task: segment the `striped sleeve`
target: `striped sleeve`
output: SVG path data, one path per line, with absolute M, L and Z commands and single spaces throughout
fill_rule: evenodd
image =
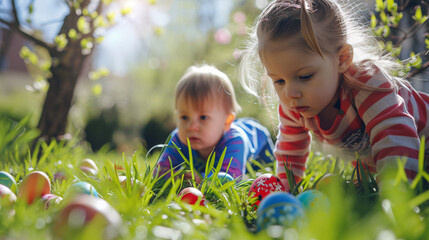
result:
M 284 185 L 288 188 L 285 166 L 289 167 L 293 172 L 295 176 L 295 181 L 298 182 L 304 176 L 305 165 L 309 151 L 311 138 L 308 130 L 304 129 L 298 120 L 300 116 L 284 108 L 279 104 L 279 115 L 280 125 L 274 152 L 276 159 L 277 170 L 276 174 L 281 180 Z
M 387 91 L 375 91 L 355 90 L 353 95 L 357 110 L 359 115 L 365 123 L 366 130 L 370 137 L 371 153 L 374 162 L 379 173 L 384 167 L 396 165 L 397 158 L 408 157 L 405 166 L 405 170 L 409 179 L 414 179 L 418 168 L 418 155 L 420 142 L 417 129 L 414 118 L 408 111 L 404 98 L 399 95 L 396 89 L 382 72 L 378 71 L 371 77 L 361 78 L 360 81 L 372 86 L 387 88 L 392 89 Z

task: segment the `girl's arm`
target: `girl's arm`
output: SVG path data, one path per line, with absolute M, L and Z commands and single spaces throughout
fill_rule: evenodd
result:
M 285 108 L 284 109 L 280 103 L 279 108 L 279 113 L 280 125 L 274 152 L 277 162 L 276 174 L 281 180 L 286 189 L 289 189 L 289 186 L 285 170 L 285 165 L 293 171 L 295 177 L 295 181 L 299 182 L 304 175 L 305 165 L 309 152 L 311 137 L 308 130 L 304 129 L 298 120 L 300 116 Z
M 413 108 L 418 107 L 412 94 L 412 89 L 406 87 L 397 91 L 387 79 L 385 75 L 378 71 L 372 78 L 362 80 L 367 84 L 380 87 L 391 88 L 391 90 L 386 92 L 378 91 L 373 91 L 353 90 L 355 104 L 359 115 L 365 123 L 367 133 L 370 135 L 370 139 L 372 158 L 376 166 L 377 172 L 381 171 L 386 167 L 397 167 L 397 159 L 407 157 L 407 161 L 405 165 L 405 171 L 409 179 L 413 179 L 418 169 L 418 158 L 420 141 L 416 124 Z

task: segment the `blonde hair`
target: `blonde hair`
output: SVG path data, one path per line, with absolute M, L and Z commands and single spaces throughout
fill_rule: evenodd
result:
M 236 99 L 233 86 L 227 75 L 213 66 L 204 64 L 202 65 L 197 65 L 189 67 L 177 84 L 176 89 L 175 100 L 176 108 L 179 97 L 184 97 L 186 101 L 189 101 L 194 109 L 201 109 L 205 100 L 209 100 L 218 99 L 222 101 L 224 109 L 228 113 L 232 112 L 237 113 L 241 110 L 241 108 Z
M 342 77 L 346 86 L 350 88 L 358 88 L 372 91 L 376 90 L 383 91 L 387 89 L 367 85 L 357 80 L 358 76 L 362 74 L 372 74 L 375 64 L 381 71 L 392 74 L 402 66 L 381 51 L 375 38 L 368 27 L 363 25 L 357 15 L 362 9 L 359 5 L 351 3 L 346 4 L 345 0 L 341 4 L 333 0 L 274 0 L 266 7 L 258 17 L 255 24 L 251 30 L 250 35 L 246 48 L 243 52 L 240 64 L 240 81 L 244 89 L 253 95 L 264 98 L 264 93 L 267 89 L 272 96 L 274 92 L 271 84 L 267 84 L 268 78 L 259 58 L 258 36 L 270 41 L 281 41 L 300 34 L 302 38 L 302 42 L 305 47 L 317 53 L 322 57 L 336 54 L 344 44 L 350 44 L 353 48 L 353 61 L 352 66 L 358 70 L 354 77 L 346 72 Z M 389 80 L 395 85 L 395 77 Z M 317 28 L 313 27 L 317 24 Z

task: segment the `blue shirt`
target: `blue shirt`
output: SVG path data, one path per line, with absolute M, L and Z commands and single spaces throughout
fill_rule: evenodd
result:
M 221 172 L 226 172 L 236 178 L 246 173 L 246 162 L 250 159 L 254 159 L 258 161 L 267 163 L 273 161 L 273 143 L 271 139 L 269 131 L 255 120 L 248 118 L 239 118 L 232 123 L 230 129 L 226 131 L 214 148 L 215 160 L 213 167 L 210 171 L 214 172 L 220 160 L 221 156 L 226 147 L 225 157 L 223 159 Z M 178 170 L 183 166 L 178 165 L 185 164 L 183 158 L 172 143 L 174 142 L 186 158 L 189 160 L 189 152 L 188 147 L 179 140 L 177 128 L 171 134 L 171 138 L 167 147 L 160 157 L 157 166 L 159 172 L 159 176 L 165 173 L 171 169 Z M 205 176 L 206 159 L 201 159 L 197 151 L 192 149 L 192 154 L 194 169 Z M 170 174 L 165 175 L 170 177 Z M 171 166 L 169 158 L 171 159 Z

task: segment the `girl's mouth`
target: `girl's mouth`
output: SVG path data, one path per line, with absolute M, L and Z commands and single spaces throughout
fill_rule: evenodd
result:
M 298 113 L 302 113 L 308 110 L 310 108 L 307 106 L 301 106 L 297 107 L 293 107 L 292 110 Z

